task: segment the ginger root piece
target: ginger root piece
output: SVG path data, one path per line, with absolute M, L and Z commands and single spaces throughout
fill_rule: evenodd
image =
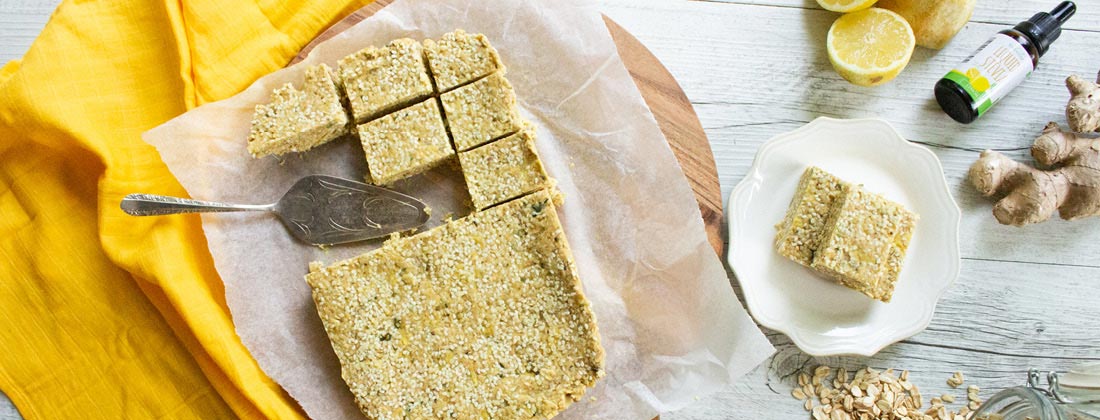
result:
M 1071 220 L 1100 215 L 1100 138 L 1062 130 L 1057 123 L 1050 122 L 1031 147 L 1031 154 L 1038 164 L 1044 167 L 1056 166 L 1051 169 L 1039 169 L 1013 160 L 995 151 L 985 150 L 969 170 L 969 178 L 977 190 L 986 196 L 1004 195 L 993 207 L 994 217 L 1002 224 L 1020 226 L 1048 220 L 1056 209 L 1062 219 Z
M 875 6 L 896 12 L 907 20 L 913 29 L 917 45 L 928 48 L 937 49 L 942 49 L 950 40 L 970 19 L 976 0 L 879 0 Z
M 1072 131 L 1085 132 L 1100 131 L 1100 74 L 1096 83 L 1092 83 L 1083 78 L 1072 74 L 1065 82 L 1071 94 L 1071 98 L 1066 109 L 1066 117 Z

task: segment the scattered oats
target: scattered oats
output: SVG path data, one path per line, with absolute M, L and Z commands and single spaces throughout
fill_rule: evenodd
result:
M 801 387 L 792 390 L 792 396 L 801 400 L 800 396 L 806 397 L 802 407 L 811 412 L 813 420 L 967 420 L 967 415 L 973 412 L 981 402 L 977 398 L 978 387 L 972 385 L 968 387 L 969 404 L 960 408 L 958 412 L 950 410 L 945 404 L 955 403 L 956 397 L 950 394 L 944 394 L 930 399 L 928 408 L 921 412 L 924 402 L 917 386 L 909 381 L 909 370 L 898 373 L 892 368 L 881 371 L 868 367 L 854 371 L 854 375 L 844 368 L 838 368 L 833 379 L 828 379 L 831 369 L 827 366 L 820 366 L 814 369 L 812 376 L 805 373 L 800 374 L 798 380 Z M 957 373 L 949 379 L 950 383 L 962 384 L 962 373 Z M 815 395 L 821 404 L 815 407 L 811 401 Z M 995 418 L 983 418 L 978 420 L 1004 420 Z
M 843 418 L 842 411 L 836 410 L 830 412 L 830 420 L 843 420 Z
M 875 401 L 873 397 L 867 396 L 857 400 L 860 406 L 864 408 L 869 408 L 873 406 Z
M 971 385 L 967 387 L 968 400 L 973 401 L 980 401 L 979 394 L 980 388 L 974 385 Z
M 876 401 L 876 407 L 884 412 L 888 412 L 892 411 L 892 408 L 891 403 L 884 399 L 880 399 Z
M 807 395 L 799 388 L 796 388 L 791 391 L 791 395 L 795 398 L 799 400 L 803 400 L 807 399 Z
M 951 378 L 947 379 L 947 384 L 953 388 L 956 388 L 964 383 L 965 380 L 962 372 L 956 371 Z
M 861 388 L 853 386 L 850 391 L 852 395 L 853 396 L 857 398 L 863 397 L 863 393 Z

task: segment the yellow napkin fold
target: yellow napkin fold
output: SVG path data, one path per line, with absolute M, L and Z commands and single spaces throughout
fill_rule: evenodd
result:
M 139 218 L 124 215 L 118 208 L 119 199 L 132 192 L 186 195 L 152 147 L 141 142 L 140 133 L 203 103 L 223 99 L 245 89 L 254 79 L 284 66 L 311 38 L 370 0 L 324 0 L 303 2 L 199 0 L 173 2 L 107 1 L 67 1 L 59 7 L 23 59 L 0 67 L 0 386 L 26 418 L 284 418 L 305 417 L 294 401 L 263 373 L 235 335 L 219 278 L 213 267 L 197 215 Z

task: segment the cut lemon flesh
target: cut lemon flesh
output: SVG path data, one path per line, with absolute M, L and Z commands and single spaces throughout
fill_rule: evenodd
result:
M 845 13 L 866 9 L 875 4 L 877 0 L 817 0 L 817 3 L 823 8 L 830 11 Z
M 827 39 L 827 49 L 829 58 L 835 70 L 843 77 L 851 83 L 862 86 L 875 86 L 893 79 L 905 68 L 911 57 L 915 44 L 914 33 L 906 20 L 895 12 L 879 8 L 871 8 L 841 16 L 834 22 L 829 31 Z

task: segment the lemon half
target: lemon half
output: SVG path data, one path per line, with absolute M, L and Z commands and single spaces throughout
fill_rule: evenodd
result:
M 915 44 L 914 33 L 906 20 L 895 12 L 879 8 L 870 8 L 844 15 L 837 19 L 830 28 L 827 39 L 827 49 L 829 58 L 835 70 L 844 78 L 854 84 L 862 86 L 875 86 L 893 79 L 905 68 L 911 57 Z
M 830 11 L 845 13 L 866 9 L 875 4 L 877 0 L 817 0 L 817 3 L 823 8 Z

